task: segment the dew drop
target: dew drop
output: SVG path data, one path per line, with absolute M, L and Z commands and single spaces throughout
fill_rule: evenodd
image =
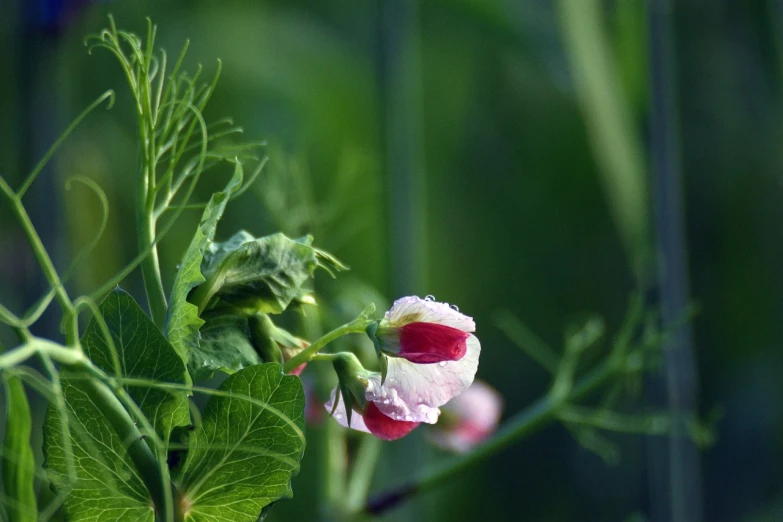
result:
M 421 404 L 423 404 L 424 400 L 423 398 L 419 397 L 418 399 L 418 403 Z
M 426 301 L 430 301 L 431 302 L 436 300 L 436 298 L 432 295 L 427 295 L 424 300 Z
M 438 366 L 445 367 L 447 363 L 445 362 L 447 361 L 442 361 L 438 364 L 440 365 Z
M 341 414 L 343 413 L 335 413 L 334 417 L 337 419 L 341 419 L 343 415 Z
M 414 420 L 414 417 L 411 415 L 406 415 L 405 418 L 406 421 L 410 422 Z
M 390 404 L 391 401 L 389 399 L 385 399 L 381 402 L 383 402 L 383 404 Z
M 176 270 L 179 271 L 181 268 L 181 264 L 177 264 L 176 266 Z
M 458 312 L 459 312 L 459 307 L 456 305 L 452 305 L 454 304 L 450 305 L 450 308 Z

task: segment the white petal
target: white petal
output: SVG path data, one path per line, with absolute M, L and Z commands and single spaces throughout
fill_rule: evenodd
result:
M 465 332 L 475 332 L 475 324 L 472 318 L 461 313 L 453 308 L 448 304 L 420 298 L 415 296 L 399 298 L 385 315 L 385 320 L 393 326 L 401 326 L 413 322 L 431 322 L 458 329 Z
M 440 412 L 439 407 L 469 388 L 473 381 L 477 368 L 481 348 L 478 339 L 471 334 L 467 341 L 467 352 L 461 360 L 427 364 L 416 364 L 401 358 L 389 357 L 387 377 L 383 387 L 380 383 L 380 375 L 370 376 L 365 395 L 366 399 L 374 402 L 380 411 L 395 420 L 422 422 L 432 424 L 436 423 Z
M 370 433 L 364 422 L 362 415 L 354 411 L 352 413 L 350 426 L 348 426 L 348 421 L 344 401 L 340 400 L 332 416 L 337 422 L 343 426 L 359 431 Z M 331 412 L 334 404 L 337 388 L 334 388 L 331 393 L 329 401 L 324 405 L 327 412 Z

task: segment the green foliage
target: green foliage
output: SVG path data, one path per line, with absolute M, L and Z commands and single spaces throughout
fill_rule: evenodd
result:
M 336 270 L 343 270 L 347 268 L 332 256 L 311 246 L 312 237 L 308 236 L 293 241 L 281 233 L 257 239 L 243 230 L 225 242 L 210 244 L 201 269 L 208 280 L 193 296 L 201 311 L 206 309 L 215 297 L 240 308 L 256 312 L 280 314 L 295 300 L 305 298 L 308 292 L 303 286 L 313 275 L 316 268 L 321 266 L 331 273 Z
M 63 379 L 62 392 L 66 407 L 67 421 L 71 429 L 67 435 L 68 445 L 63 443 L 61 412 L 54 405 L 50 405 L 45 423 L 44 451 L 52 482 L 59 491 L 67 493 L 65 506 L 71 520 L 153 520 L 150 495 L 126 448 L 129 441 L 123 441 L 92 398 L 83 374 L 72 374 Z M 97 367 L 122 378 L 130 378 L 179 384 L 183 387 L 189 382 L 184 362 L 130 295 L 116 288 L 99 306 L 99 315 L 92 320 L 81 340 L 85 352 Z M 162 440 L 167 441 L 173 427 L 187 425 L 190 421 L 186 392 L 182 390 L 164 390 L 138 386 L 127 386 L 127 392 Z
M 128 293 L 116 288 L 100 305 L 99 312 L 111 337 L 105 336 L 100 319 L 94 317 L 82 338 L 82 345 L 86 353 L 97 367 L 109 373 L 115 373 L 126 378 L 152 379 L 164 382 L 185 385 L 191 382 L 181 357 Z M 174 427 L 189 425 L 190 419 L 186 393 L 182 391 L 167 391 L 143 387 L 127 386 L 128 393 L 155 429 L 162 440 L 167 440 Z
M 189 302 L 187 298 L 191 290 L 205 281 L 201 271 L 201 266 L 206 249 L 214 237 L 218 223 L 232 194 L 239 189 L 243 178 L 242 166 L 237 162 L 234 174 L 224 190 L 212 195 L 203 213 L 201 221 L 191 242 L 182 259 L 173 287 L 165 325 L 165 331 L 168 339 L 183 359 L 189 363 L 194 350 L 198 349 L 200 337 L 199 328 L 205 323 L 199 316 L 198 307 Z
M 245 367 L 261 362 L 251 342 L 246 319 L 236 316 L 220 316 L 208 320 L 200 329 L 201 338 L 199 343 L 192 353 L 189 370 L 194 380 L 198 381 L 210 378 L 216 369 L 231 374 Z
M 65 509 L 71 522 L 107 520 L 122 522 L 154 522 L 154 512 L 150 495 L 127 451 L 125 441 L 121 440 L 100 409 L 96 406 L 84 385 L 85 381 L 78 379 L 63 379 L 62 392 L 67 408 L 67 419 L 71 430 L 66 435 L 69 445 L 64 444 L 61 428 L 61 414 L 56 407 L 50 406 L 44 425 L 44 444 L 45 464 L 52 485 L 65 496 Z M 71 462 L 74 469 L 69 469 Z
M 35 463 L 30 441 L 32 425 L 30 407 L 20 378 L 16 376 L 7 376 L 4 382 L 6 401 L 5 433 L 2 452 L 3 490 L 10 520 L 21 522 L 35 522 L 38 518 L 37 504 L 34 491 Z
M 244 522 L 255 522 L 265 506 L 283 497 L 291 497 L 290 480 L 298 471 L 305 444 L 304 433 L 304 394 L 301 382 L 297 377 L 283 375 L 280 365 L 270 363 L 246 368 L 230 376 L 206 405 L 201 425 L 194 431 L 187 441 L 188 451 L 187 457 L 175 481 L 178 487 L 180 505 L 186 521 L 201 522 L 223 521 Z

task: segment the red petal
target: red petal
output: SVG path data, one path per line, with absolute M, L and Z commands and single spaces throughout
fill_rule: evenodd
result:
M 400 339 L 400 350 L 399 355 L 414 363 L 425 364 L 446 361 L 455 361 L 461 359 L 467 351 L 466 341 L 470 334 L 454 328 L 435 323 L 425 322 L 413 322 L 405 325 L 401 328 Z
M 373 402 L 369 402 L 363 415 L 363 419 L 367 428 L 372 434 L 381 439 L 389 441 L 398 439 L 406 435 L 421 423 L 395 420 L 383 414 Z

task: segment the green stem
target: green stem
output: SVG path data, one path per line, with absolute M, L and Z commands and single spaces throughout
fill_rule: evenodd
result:
M 3 179 L 0 188 L 11 204 L 11 208 L 21 225 L 36 258 L 50 286 L 55 292 L 55 296 L 65 316 L 66 338 L 67 344 L 72 347 L 78 346 L 78 325 L 74 319 L 75 315 L 73 305 L 53 264 L 19 196 L 14 193 Z
M 160 270 L 157 246 L 155 242 L 155 231 L 156 225 L 153 215 L 153 211 L 148 202 L 148 198 L 150 186 L 146 166 L 144 166 L 138 183 L 136 200 L 136 220 L 139 252 L 149 251 L 148 255 L 141 261 L 141 266 L 144 284 L 152 319 L 159 328 L 163 328 L 167 309 L 167 305 Z
M 364 333 L 369 324 L 373 323 L 374 321 L 363 317 L 359 317 L 353 321 L 335 329 L 313 342 L 310 346 L 286 362 L 283 366 L 284 372 L 287 373 L 304 363 L 308 362 L 323 348 L 330 343 L 342 336 L 352 333 Z
M 345 495 L 347 467 L 348 458 L 346 444 L 346 439 L 344 431 L 337 423 L 327 422 L 324 427 L 323 436 L 323 467 L 324 471 L 322 485 L 323 504 L 322 509 L 322 515 L 327 518 L 338 518 L 341 513 Z
M 64 365 L 70 365 L 83 363 L 87 360 L 82 351 L 60 345 L 44 339 L 38 338 L 32 338 L 24 344 L 16 348 L 3 353 L 0 357 L 0 370 L 11 368 L 20 364 L 31 357 L 40 353 L 48 355 L 59 362 Z
M 381 440 L 373 436 L 363 436 L 354 459 L 355 463 L 348 483 L 347 494 L 345 501 L 349 513 L 359 512 L 363 507 L 366 502 L 369 490 L 378 459 L 380 455 L 382 444 Z
M 365 508 L 370 513 L 379 514 L 391 508 L 415 494 L 429 490 L 439 485 L 443 482 L 482 462 L 526 436 L 557 420 L 558 413 L 562 406 L 578 400 L 608 381 L 617 369 L 617 365 L 611 360 L 604 363 L 577 383 L 567 397 L 558 400 L 551 394 L 546 395 L 513 417 L 489 440 L 466 455 L 450 459 L 443 463 L 425 470 L 410 481 L 392 490 L 375 496 L 368 501 Z

